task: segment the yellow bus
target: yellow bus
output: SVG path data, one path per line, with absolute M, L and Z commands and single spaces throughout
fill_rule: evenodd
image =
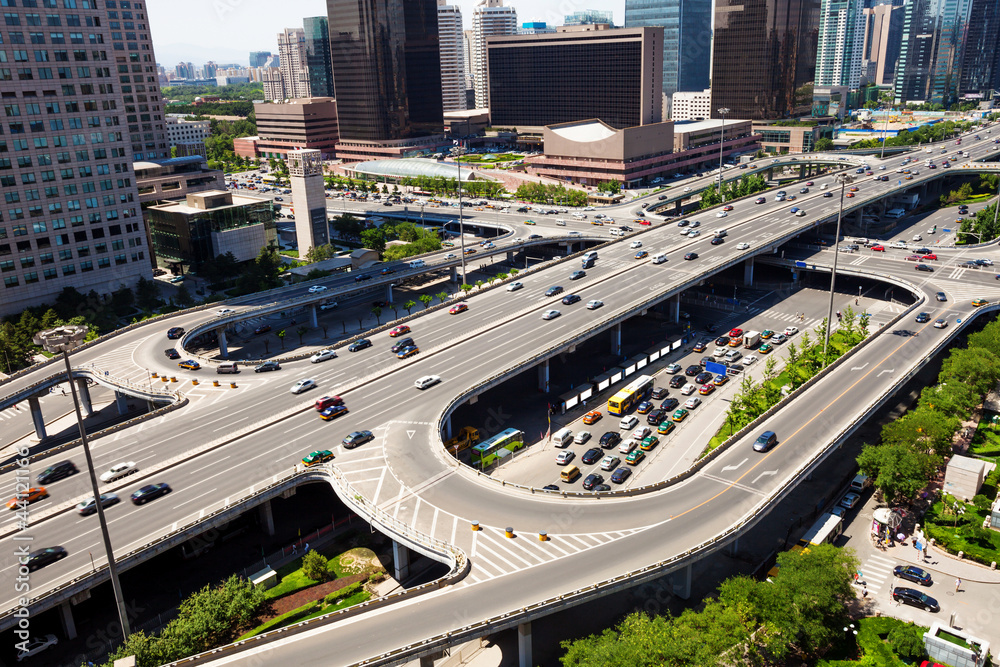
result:
M 652 392 L 654 381 L 651 376 L 643 375 L 634 380 L 609 399 L 607 407 L 609 414 L 619 416 L 626 414 L 632 407 L 646 398 Z

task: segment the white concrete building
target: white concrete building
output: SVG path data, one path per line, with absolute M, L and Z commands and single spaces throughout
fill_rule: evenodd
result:
M 699 121 L 711 118 L 711 89 L 701 91 L 691 92 L 675 92 L 671 97 L 671 109 L 670 118 L 675 121 Z
M 199 142 L 203 144 L 205 140 L 210 134 L 210 120 L 186 120 L 186 116 L 179 114 L 167 114 L 165 118 L 168 141 L 171 147 L 181 143 Z
M 300 258 L 304 258 L 311 247 L 329 244 L 329 234 L 323 173 L 323 163 L 321 151 L 313 149 L 288 151 L 286 162 L 288 166 L 291 196 L 295 209 L 295 223 L 297 246 Z
M 466 110 L 466 98 L 464 44 L 461 12 L 459 6 L 446 4 L 446 0 L 438 0 L 438 22 L 442 96 L 444 112 Z
M 305 33 L 302 28 L 286 28 L 283 32 L 278 34 L 278 52 L 280 63 L 280 74 L 282 89 L 282 94 L 270 99 L 287 98 L 302 98 L 309 97 L 309 83 L 306 56 L 306 42 Z
M 473 60 L 473 74 L 476 108 L 486 108 L 489 104 L 489 82 L 486 38 L 490 36 L 499 36 L 516 35 L 518 31 L 516 9 L 512 7 L 505 7 L 502 0 L 480 0 L 473 12 L 473 38 L 472 42 Z

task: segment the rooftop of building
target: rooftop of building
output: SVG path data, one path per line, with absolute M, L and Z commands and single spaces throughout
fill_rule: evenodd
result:
M 480 117 L 489 115 L 489 108 L 480 108 L 478 109 L 460 110 L 444 111 L 444 118 L 465 119 L 475 119 Z
M 368 161 L 357 163 L 352 168 L 355 172 L 375 176 L 385 176 L 399 178 L 415 178 L 421 176 L 433 178 L 441 178 L 456 179 L 460 176 L 458 165 L 424 158 L 408 158 L 406 159 L 392 159 Z M 470 168 L 461 172 L 461 177 L 463 181 L 473 180 L 475 176 Z
M 169 201 L 149 207 L 153 209 L 188 215 L 194 215 L 208 211 L 245 206 L 262 203 L 263 200 L 234 194 L 226 190 L 207 190 L 188 194 L 185 201 Z M 216 206 L 207 206 L 215 199 Z M 201 203 L 201 206 L 194 206 L 193 203 Z
M 597 142 L 611 137 L 618 133 L 615 129 L 600 120 L 593 119 L 549 126 L 550 130 L 563 138 L 576 142 Z
M 335 98 L 329 97 L 311 97 L 309 98 L 290 98 L 282 100 L 254 100 L 255 105 L 261 104 L 266 105 L 304 105 L 311 104 L 326 103 L 335 101 Z
M 674 127 L 675 134 L 692 133 L 718 129 L 722 127 L 723 119 L 707 119 L 707 120 L 687 122 L 681 121 L 675 122 Z M 740 119 L 726 119 L 725 122 L 729 126 L 735 123 L 748 122 Z

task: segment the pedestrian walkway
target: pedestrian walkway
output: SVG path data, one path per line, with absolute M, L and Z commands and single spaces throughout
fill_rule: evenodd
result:
M 893 569 L 898 563 L 892 559 L 877 555 L 871 555 L 862 562 L 859 570 L 861 574 L 855 582 L 858 586 L 867 587 L 870 593 L 875 593 L 892 588 Z
M 933 546 L 929 547 L 926 559 L 908 542 L 906 545 L 897 545 L 888 549 L 886 553 L 900 564 L 912 564 L 930 572 L 934 575 L 942 575 L 948 578 L 960 578 L 965 581 L 983 583 L 1000 584 L 1000 570 L 992 570 L 986 566 L 980 565 L 967 560 L 960 560 Z M 940 580 L 941 576 L 935 578 Z

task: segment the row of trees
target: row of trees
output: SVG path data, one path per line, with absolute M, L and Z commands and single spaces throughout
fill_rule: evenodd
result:
M 764 174 L 752 174 L 729 181 L 723 181 L 722 188 L 726 200 L 729 201 L 748 196 L 769 189 Z M 701 192 L 700 209 L 706 209 L 720 205 L 723 201 L 716 184 Z
M 860 470 L 874 480 L 875 486 L 889 503 L 911 502 L 944 463 L 944 459 L 952 453 L 952 440 L 961 423 L 962 416 L 970 414 L 1000 379 L 1000 321 L 993 321 L 980 331 L 969 336 L 965 349 L 952 349 L 944 361 L 936 384 L 924 388 L 914 409 L 883 427 L 879 445 L 865 445 L 857 460 Z
M 532 182 L 527 182 L 518 186 L 515 195 L 518 200 L 536 203 L 551 203 L 577 207 L 587 206 L 587 193 L 580 190 L 570 189 L 560 184 L 547 184 Z
M 233 142 L 235 138 L 257 135 L 255 116 L 251 113 L 247 119 L 234 121 L 210 119 L 211 133 L 205 141 L 206 157 L 209 161 L 219 162 L 235 166 L 242 169 L 252 165 L 252 161 L 235 154 Z
M 948 120 L 930 125 L 924 125 L 908 131 L 901 131 L 897 136 L 886 138 L 885 143 L 886 147 L 897 146 L 908 146 L 940 141 L 944 140 L 958 133 L 964 132 L 977 124 L 969 121 L 952 121 Z M 879 148 L 883 143 L 877 139 L 870 139 L 859 142 L 851 147 L 853 149 Z
M 975 216 L 968 216 L 963 219 L 959 227 L 960 233 L 957 238 L 957 243 L 977 243 L 986 242 L 1000 237 L 1000 225 L 995 218 L 997 204 L 994 203 L 976 212 Z M 958 190 L 951 192 L 947 195 L 942 195 L 941 202 L 943 206 L 962 201 L 966 201 L 977 195 L 988 195 L 997 192 L 1000 175 L 996 174 L 980 174 L 978 181 L 963 183 Z
M 197 105 L 191 104 L 184 104 L 168 105 L 164 111 L 174 114 L 197 115 L 226 116 L 239 116 L 245 118 L 249 117 L 255 109 L 251 100 L 237 100 L 229 102 L 205 102 Z
M 233 84 L 222 86 L 169 86 L 162 88 L 162 93 L 165 99 L 194 103 L 195 97 L 216 96 L 224 100 L 251 100 L 264 98 L 263 84 L 258 82 L 239 84 Z

